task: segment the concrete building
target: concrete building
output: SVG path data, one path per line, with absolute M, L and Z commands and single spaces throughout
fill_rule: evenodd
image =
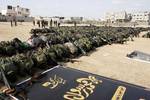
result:
M 14 20 L 18 21 L 22 21 L 23 23 L 23 21 L 28 22 L 33 21 L 33 17 L 30 17 L 30 9 L 21 7 L 20 6 L 14 7 L 10 5 L 8 5 L 6 9 L 2 10 L 1 13 L 3 17 L 3 19 L 6 19 L 6 21 Z
M 127 13 L 125 12 L 127 11 L 124 11 L 120 12 L 112 12 L 106 13 L 106 14 L 105 18 L 107 22 L 115 23 L 116 22 L 126 22 L 130 20 L 130 19 Z
M 30 15 L 30 9 L 26 8 L 23 8 L 19 6 L 15 7 L 14 7 L 10 5 L 9 4 L 5 10 L 2 10 L 2 15 L 9 16 L 16 16 L 29 17 Z
M 146 12 L 136 12 L 132 13 L 132 21 L 131 19 L 132 22 L 136 22 L 140 24 L 148 24 L 149 26 L 150 22 L 150 12 L 144 11 Z
M 2 15 L 7 16 L 16 16 L 17 14 L 15 10 L 15 7 L 13 7 L 8 5 L 6 9 L 2 10 Z
M 66 23 L 71 24 L 75 22 L 78 23 L 84 22 L 83 21 L 84 18 L 82 17 L 64 17 L 62 20 L 63 23 Z
M 83 17 L 71 17 L 71 21 L 74 22 L 74 21 L 77 22 L 82 22 L 83 21 Z
M 108 22 L 114 23 L 115 21 L 115 14 L 112 12 L 107 12 L 105 16 L 105 20 Z

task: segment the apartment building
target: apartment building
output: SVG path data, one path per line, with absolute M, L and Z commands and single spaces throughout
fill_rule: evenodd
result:
M 14 7 L 10 5 L 9 4 L 5 10 L 2 10 L 2 15 L 9 16 L 15 16 L 28 17 L 30 16 L 30 9 L 21 7 L 20 6 Z
M 119 22 L 124 22 L 129 21 L 129 17 L 127 13 L 124 11 L 120 12 L 110 12 L 106 13 L 106 14 L 105 18 L 107 22 L 112 22 L 110 23 Z
M 131 19 L 132 22 L 145 23 L 150 24 L 150 12 L 144 11 L 146 12 L 136 12 L 132 13 L 132 21 Z

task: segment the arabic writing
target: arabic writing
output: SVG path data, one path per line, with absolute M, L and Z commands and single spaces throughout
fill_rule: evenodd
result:
M 50 77 L 48 82 L 46 82 L 43 84 L 41 85 L 45 87 L 50 87 L 50 89 L 52 89 L 56 88 L 59 84 L 65 84 L 66 82 L 67 81 L 62 78 L 55 75 L 54 76 L 53 78 Z
M 114 95 L 111 100 L 122 100 L 123 97 L 125 93 L 126 89 L 127 88 L 123 86 L 119 86 L 116 91 Z
M 94 76 L 90 76 L 87 78 L 80 78 L 76 80 L 79 84 L 76 88 L 73 88 L 68 91 L 70 92 L 66 92 L 66 93 L 63 97 L 65 98 L 63 99 L 70 100 L 83 100 L 89 97 L 89 95 L 93 93 L 96 86 L 95 85 L 102 83 L 102 80 L 97 80 Z

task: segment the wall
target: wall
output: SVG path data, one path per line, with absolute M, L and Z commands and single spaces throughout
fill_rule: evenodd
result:
M 34 17 L 27 17 L 17 16 L 16 19 L 18 21 L 28 22 L 32 22 L 34 19 Z M 0 22 L 11 22 L 9 21 L 13 20 L 13 18 L 9 16 L 4 16 L 0 15 Z
M 0 22 L 6 22 L 7 20 L 5 16 L 1 15 L 0 16 Z

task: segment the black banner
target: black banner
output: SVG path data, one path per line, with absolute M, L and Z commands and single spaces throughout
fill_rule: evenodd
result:
M 145 88 L 133 85 L 118 81 L 103 77 L 85 72 L 69 68 L 59 67 L 57 67 L 52 70 L 45 72 L 39 81 L 28 88 L 28 92 L 27 97 L 28 95 L 29 100 L 150 100 L 150 91 L 146 90 Z M 23 84 L 25 83 L 21 83 L 20 85 Z

